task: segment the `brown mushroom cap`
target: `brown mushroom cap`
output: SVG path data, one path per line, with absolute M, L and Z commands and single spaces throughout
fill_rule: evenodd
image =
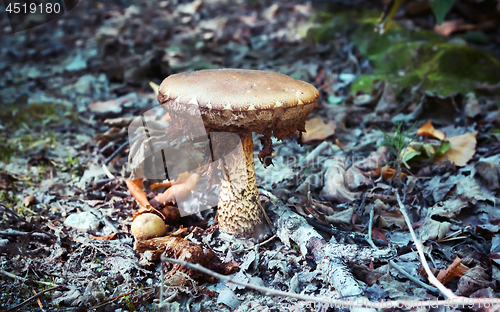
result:
M 181 114 L 195 114 L 195 110 L 199 109 L 206 128 L 210 130 L 233 132 L 254 132 L 262 134 L 272 134 L 278 139 L 287 138 L 297 130 L 304 131 L 305 120 L 315 105 L 319 96 L 318 90 L 310 84 L 281 74 L 265 71 L 238 69 L 215 69 L 181 73 L 172 75 L 166 78 L 160 86 L 158 97 L 160 104 L 168 104 L 170 112 Z

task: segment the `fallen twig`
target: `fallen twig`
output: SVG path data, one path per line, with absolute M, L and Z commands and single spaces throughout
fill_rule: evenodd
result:
M 42 291 L 35 295 L 29 298 L 23 302 L 9 309 L 4 311 L 5 312 L 13 312 L 17 311 L 32 300 L 33 300 L 37 298 L 43 294 L 60 288 L 63 287 L 58 285 L 58 286 L 46 289 L 47 290 Z
M 443 295 L 449 299 L 454 299 L 461 298 L 454 294 L 451 290 L 447 288 L 440 282 L 436 278 L 431 271 L 428 265 L 423 252 L 423 248 L 422 244 L 415 234 L 413 229 L 405 207 L 401 200 L 400 196 L 398 191 L 396 190 L 395 194 L 399 205 L 400 210 L 404 217 L 407 224 L 413 240 L 418 252 L 422 265 L 427 273 L 427 277 L 430 283 L 431 283 L 439 289 Z
M 122 151 L 126 148 L 129 144 L 128 140 L 125 142 L 116 149 L 109 157 L 105 159 L 104 164 L 107 165 Z
M 378 250 L 378 248 L 374 243 L 372 239 L 372 226 L 374 214 L 374 207 L 372 206 L 370 213 L 370 217 L 368 227 L 368 236 L 367 240 L 371 247 L 377 250 Z
M 257 290 L 267 295 L 283 296 L 313 302 L 317 302 L 329 305 L 330 307 L 357 308 L 366 308 L 381 309 L 400 308 L 431 307 L 435 308 L 439 306 L 450 306 L 457 307 L 461 306 L 471 308 L 480 305 L 500 305 L 500 299 L 494 298 L 468 298 L 455 296 L 455 298 L 446 300 L 413 301 L 403 300 L 399 300 L 379 302 L 373 302 L 369 301 L 365 298 L 357 298 L 354 300 L 343 300 L 320 296 L 311 296 L 277 290 L 265 287 L 237 281 L 233 281 L 231 277 L 220 274 L 210 270 L 200 265 L 180 260 L 164 257 L 162 254 L 161 261 L 179 264 L 186 267 L 197 270 L 226 282 L 252 289 Z
M 390 265 L 392 266 L 402 274 L 412 281 L 427 289 L 432 292 L 437 293 L 439 293 L 439 290 L 436 288 L 426 284 L 419 280 L 415 277 L 410 274 L 404 270 L 397 264 L 392 260 L 390 260 Z
M 37 232 L 32 232 L 34 233 L 19 231 L 10 229 L 5 231 L 0 231 L 0 236 L 4 236 L 17 237 L 26 235 L 31 233 L 30 237 L 31 236 L 46 239 L 52 239 L 56 237 L 44 232 L 43 233 Z
M 24 282 L 28 279 L 21 277 L 8 272 L 1 269 L 0 268 L 0 273 L 9 277 L 13 279 L 18 279 Z M 51 286 L 57 285 L 56 284 L 48 282 L 40 281 L 36 281 L 37 283 L 46 285 Z

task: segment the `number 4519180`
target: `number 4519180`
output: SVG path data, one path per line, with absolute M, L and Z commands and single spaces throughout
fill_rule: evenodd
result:
M 62 10 L 59 3 L 51 4 L 53 3 L 42 3 L 38 4 L 34 3 L 9 3 L 6 9 L 7 12 L 13 14 L 26 14 L 30 13 L 33 14 L 38 13 L 42 14 L 44 13 L 49 14 L 54 13 L 58 13 Z

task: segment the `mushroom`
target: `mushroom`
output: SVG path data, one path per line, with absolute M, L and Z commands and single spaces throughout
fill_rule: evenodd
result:
M 166 226 L 162 218 L 154 214 L 150 213 L 144 213 L 137 216 L 133 221 L 131 227 L 131 232 L 133 236 L 137 239 L 148 239 L 165 235 L 166 231 Z
M 262 161 L 272 153 L 271 136 L 281 140 L 289 137 L 297 131 L 304 132 L 306 118 L 316 104 L 319 96 L 318 90 L 310 84 L 281 74 L 266 71 L 237 69 L 218 69 L 179 73 L 169 76 L 159 86 L 158 100 L 171 116 L 172 123 L 177 122 L 180 128 L 187 129 L 193 125 L 196 116 L 201 116 L 205 132 L 210 134 L 213 157 L 222 149 L 227 152 L 219 157 L 223 159 L 226 178 L 221 181 L 218 205 L 218 222 L 220 229 L 239 238 L 259 240 L 269 232 L 264 218 L 264 214 L 255 180 L 252 132 L 263 134 L 264 147 L 259 156 Z M 264 160 L 264 165 L 270 164 Z

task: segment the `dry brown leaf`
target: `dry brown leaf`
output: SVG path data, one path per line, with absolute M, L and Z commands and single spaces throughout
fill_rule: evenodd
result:
M 302 141 L 305 142 L 316 140 L 322 140 L 335 133 L 336 126 L 332 120 L 328 119 L 326 121 L 320 118 L 314 118 L 306 121 L 305 127 L 306 131 L 302 135 Z
M 199 264 L 217 272 L 227 275 L 233 273 L 237 268 L 234 262 L 221 263 L 220 259 L 209 249 L 204 249 L 202 245 L 199 245 L 181 237 L 164 236 L 145 240 L 137 240 L 134 245 L 134 250 L 141 254 L 140 264 L 145 265 L 149 265 L 158 261 L 163 253 L 168 257 Z M 183 279 L 178 280 L 175 276 L 178 272 L 186 273 L 191 278 L 201 281 L 213 281 L 214 279 L 196 270 L 186 268 L 178 264 L 173 264 L 170 269 L 166 276 L 166 280 L 171 283 L 181 286 L 183 285 Z
M 360 196 L 358 193 L 354 193 L 348 190 L 345 183 L 346 165 L 344 161 L 339 160 L 329 159 L 324 164 L 324 168 L 326 168 L 326 171 L 324 175 L 324 186 L 320 193 L 320 197 L 330 201 L 343 202 L 341 203 L 352 201 Z
M 440 156 L 435 157 L 436 161 L 440 162 L 448 160 L 458 166 L 465 166 L 470 159 L 472 158 L 476 151 L 476 140 L 477 132 L 472 132 L 452 137 L 448 139 L 451 145 L 450 149 L 444 154 Z
M 419 136 L 426 136 L 428 137 L 437 139 L 443 141 L 446 137 L 446 135 L 442 132 L 438 130 L 435 129 L 432 124 L 431 120 L 427 120 L 429 121 L 423 125 L 418 129 L 417 134 Z
M 377 220 L 377 228 L 392 228 L 394 225 L 401 229 L 405 227 L 406 225 L 403 214 L 398 210 L 390 210 L 393 208 L 389 205 L 386 205 L 385 203 L 378 199 L 373 203 L 373 207 L 375 215 L 374 219 Z
M 132 97 L 120 97 L 122 98 L 108 100 L 103 102 L 95 102 L 90 104 L 89 107 L 90 110 L 97 113 L 108 113 L 110 112 L 117 113 L 121 112 L 122 108 L 122 105 L 127 102 L 130 102 L 136 100 Z
M 195 173 L 191 173 L 187 179 L 180 183 L 179 182 L 173 183 L 171 187 L 167 189 L 164 193 L 160 194 L 155 197 L 155 200 L 160 203 L 167 203 L 165 202 L 175 203 L 182 200 L 187 197 L 190 193 L 195 187 L 199 177 L 199 175 Z M 179 181 L 182 179 L 180 178 L 177 180 Z
M 443 21 L 440 25 L 436 24 L 434 28 L 435 31 L 440 34 L 446 36 L 450 35 L 452 33 L 458 29 L 464 24 L 464 20 L 462 19 L 454 19 L 456 20 Z
M 443 270 L 441 270 L 437 276 L 437 278 L 443 285 L 447 283 L 453 279 L 454 278 L 463 276 L 469 269 L 469 268 L 461 263 L 461 259 L 457 256 L 453 262 L 447 269 Z
M 386 242 L 388 241 L 385 235 L 378 229 L 377 228 L 373 228 L 372 230 L 372 234 L 373 238 L 382 240 Z
M 469 296 L 478 290 L 487 288 L 493 286 L 493 282 L 489 281 L 489 277 L 484 268 L 480 265 L 476 265 L 475 267 L 469 269 L 459 280 L 457 284 L 457 289 L 455 294 L 459 296 L 464 296 L 468 297 Z
M 22 200 L 22 204 L 26 207 L 34 203 L 36 200 L 35 196 L 31 195 L 30 195 L 26 197 Z
M 147 209 L 151 209 L 152 208 L 142 187 L 142 179 L 136 179 L 134 180 L 125 180 L 127 186 L 130 192 L 137 201 L 141 206 Z
M 396 175 L 396 170 L 393 169 L 389 166 L 380 166 L 376 168 L 377 169 L 371 171 L 371 177 L 375 179 L 379 178 L 382 175 L 384 179 L 393 179 Z M 408 175 L 405 173 L 401 172 L 400 174 L 400 178 L 403 179 Z
M 113 233 L 110 235 L 102 237 L 96 236 L 92 237 L 92 239 L 101 240 L 112 240 L 117 238 L 117 233 Z
M 419 232 L 422 241 L 424 242 L 428 240 L 439 240 L 445 237 L 448 232 L 451 228 L 451 222 L 442 222 L 434 220 L 430 217 L 426 217 L 423 224 L 420 229 Z
M 151 189 L 153 190 L 157 188 L 164 187 L 171 187 L 172 185 L 181 184 L 185 182 L 193 173 L 191 172 L 182 172 L 177 179 L 177 180 L 172 181 L 168 180 L 164 180 L 163 182 L 159 183 L 154 183 L 152 186 L 151 184 Z
M 464 20 L 462 19 L 456 19 L 454 20 L 444 21 L 439 25 L 435 25 L 434 29 L 438 33 L 442 35 L 447 36 L 454 32 L 459 31 L 472 30 L 478 28 L 474 25 L 470 24 L 465 24 Z
M 168 180 L 164 180 L 164 181 L 159 183 L 155 183 L 150 186 L 151 190 L 153 190 L 157 188 L 163 187 L 167 187 L 167 188 L 172 186 L 172 182 Z

